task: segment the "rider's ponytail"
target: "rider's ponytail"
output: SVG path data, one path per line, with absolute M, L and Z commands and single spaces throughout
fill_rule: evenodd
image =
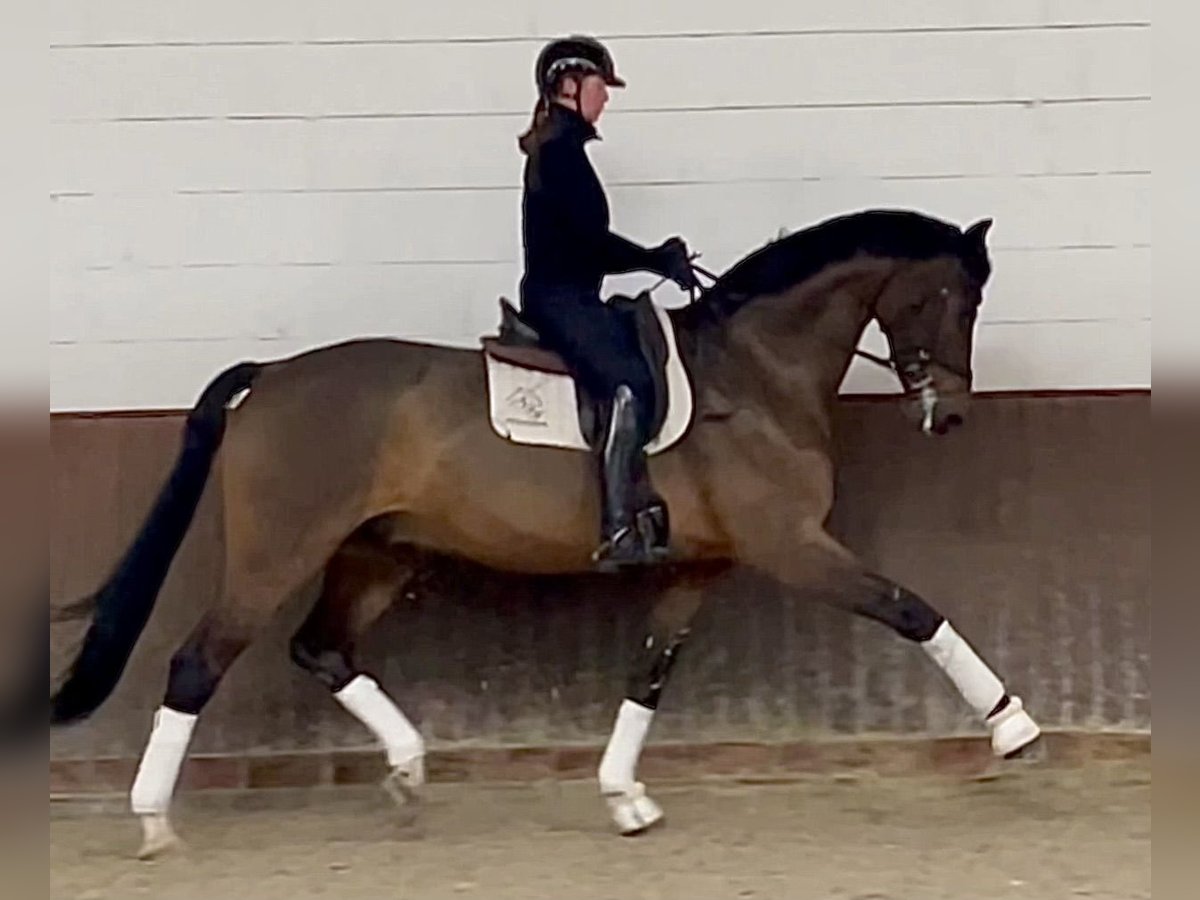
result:
M 549 110 L 548 103 L 545 98 L 539 98 L 534 108 L 529 126 L 525 132 L 518 137 L 518 145 L 522 153 L 527 156 L 533 157 L 541 140 L 543 127 L 547 119 Z

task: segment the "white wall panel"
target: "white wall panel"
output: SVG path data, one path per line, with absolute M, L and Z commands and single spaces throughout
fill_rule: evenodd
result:
M 1057 322 L 1142 319 L 1151 316 L 1151 251 L 1149 247 L 1123 247 L 1020 251 L 1000 251 L 993 254 L 993 273 L 986 290 L 986 299 L 980 314 L 981 321 L 990 324 L 1045 321 Z
M 383 333 L 468 347 L 495 325 L 495 297 L 514 294 L 518 277 L 520 157 L 514 142 L 530 111 L 532 57 L 546 36 L 580 29 L 608 36 L 631 89 L 617 94 L 591 152 L 610 189 L 616 228 L 647 242 L 682 232 L 718 270 L 786 228 L 868 206 L 904 206 L 964 223 L 992 215 L 996 270 L 982 317 L 977 365 L 981 389 L 1144 386 L 1150 379 L 1149 3 L 1144 0 L 1021 0 L 964 4 L 950 0 L 699 3 L 615 0 L 585 11 L 551 0 L 425 4 L 356 0 L 337 4 L 166 0 L 55 0 L 51 36 L 52 409 L 188 406 L 209 376 L 237 358 L 271 358 L 355 335 Z M 884 374 L 854 364 L 846 390 L 893 390 Z M 610 290 L 637 289 L 654 278 L 613 278 Z
M 630 87 L 620 103 L 627 108 L 660 109 L 746 105 L 876 104 L 1070 99 L 1084 97 L 1144 97 L 1149 95 L 1149 28 L 1126 28 L 1001 31 L 799 34 L 612 41 Z M 51 57 L 51 100 L 54 119 L 100 120 L 123 117 L 381 115 L 527 111 L 534 101 L 529 67 L 541 41 L 501 43 L 163 46 L 57 50 Z
M 65 267 L 304 262 L 453 261 L 515 260 L 519 252 L 519 192 L 512 189 L 494 190 L 231 194 L 184 194 L 127 198 L 63 197 L 54 204 L 51 219 L 57 237 L 52 258 Z M 987 215 L 997 219 L 992 241 L 999 247 L 1046 247 L 1145 244 L 1151 239 L 1147 175 L 788 181 L 646 185 L 610 183 L 614 228 L 648 244 L 680 231 L 714 265 L 728 266 L 783 228 L 793 229 L 867 206 L 911 207 L 965 225 Z
M 1006 174 L 1148 171 L 1150 167 L 1150 100 L 1023 106 L 836 108 L 627 113 L 613 108 L 603 120 L 604 142 L 591 145 L 590 153 L 609 179 L 633 181 Z M 515 139 L 528 122 L 525 115 L 421 119 L 215 120 L 154 122 L 60 123 L 53 127 L 52 191 L 136 194 L 187 191 L 250 191 L 513 186 L 522 164 Z
M 745 0 L 736 4 L 698 3 L 693 0 L 611 0 L 589 7 L 544 0 L 497 3 L 461 0 L 433 3 L 342 0 L 338 3 L 303 4 L 281 0 L 211 0 L 203 4 L 182 0 L 52 0 L 51 44 L 364 40 L 375 41 L 493 39 L 564 34 L 577 31 L 653 37 L 659 34 L 804 30 L 845 30 L 986 27 L 1028 27 L 1040 25 L 1149 22 L 1150 0 L 932 0 L 881 3 L 876 0 L 819 0 L 803 3 L 782 3 L 777 0 Z
M 300 341 L 212 340 L 188 341 L 176 340 L 89 342 L 49 345 L 50 410 L 178 409 L 192 406 L 209 380 L 233 362 L 252 359 L 261 360 L 280 358 L 308 348 Z
M 53 276 L 52 291 L 56 298 L 51 326 L 54 342 L 152 340 L 167 335 L 180 340 L 245 339 L 335 339 L 359 334 L 394 335 L 466 344 L 495 327 L 497 295 L 513 296 L 519 271 L 515 262 L 473 265 L 388 265 L 250 266 L 77 271 Z M 1106 320 L 1138 320 L 1150 316 L 1150 248 L 1087 248 L 1067 251 L 999 251 L 994 256 L 995 271 L 987 289 L 980 320 L 987 325 Z M 629 276 L 610 281 L 610 292 L 637 290 L 659 280 L 653 276 Z M 670 306 L 683 302 L 683 295 L 665 286 L 657 296 Z
M 1148 387 L 1151 358 L 1151 324 L 1148 318 L 1133 320 L 1017 323 L 981 327 L 974 363 L 980 390 L 1004 390 L 1028 388 L 1037 385 L 1051 385 L 1059 389 L 1113 388 L 1118 389 Z
M 136 270 L 116 269 L 75 272 L 58 290 L 53 312 L 52 341 L 80 341 L 152 340 L 166 336 L 179 339 L 333 339 L 368 334 L 464 339 L 476 334 L 471 323 L 471 307 L 480 306 L 495 320 L 496 298 L 502 293 L 510 294 L 518 274 L 515 262 L 478 265 L 247 265 Z

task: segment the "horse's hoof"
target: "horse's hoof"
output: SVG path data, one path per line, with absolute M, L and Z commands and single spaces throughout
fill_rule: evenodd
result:
M 423 758 L 418 757 L 402 766 L 395 767 L 385 778 L 382 783 L 383 789 L 400 808 L 409 808 L 418 805 L 421 799 L 418 789 L 424 785 L 424 771 Z
M 1048 749 L 1040 734 L 1030 741 L 1004 755 L 1003 759 L 1008 762 L 1032 765 L 1045 762 L 1048 758 Z
M 992 732 L 992 747 L 995 756 L 1005 759 L 1014 758 L 1026 748 L 1038 741 L 1042 730 L 1023 708 L 1023 703 L 1019 697 L 1013 696 L 1005 707 L 987 722 Z
M 612 818 L 622 836 L 634 836 L 645 832 L 663 820 L 664 816 L 662 808 L 645 794 L 644 787 L 640 782 L 629 789 L 618 793 L 606 793 L 605 798 Z
M 166 815 L 148 815 L 140 817 L 143 831 L 143 842 L 137 854 L 139 860 L 148 861 L 161 856 L 169 851 L 180 848 L 182 843 L 174 831 Z

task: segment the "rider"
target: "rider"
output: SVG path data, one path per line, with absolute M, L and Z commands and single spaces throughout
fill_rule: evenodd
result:
M 518 143 L 526 158 L 522 204 L 525 271 L 520 286 L 523 311 L 530 323 L 565 362 L 606 413 L 601 468 L 602 517 L 600 546 L 592 556 L 603 570 L 665 558 L 670 537 L 666 503 L 655 494 L 649 504 L 635 509 L 634 484 L 648 483 L 645 451 L 653 409 L 653 384 L 647 364 L 617 313 L 599 298 L 604 275 L 644 270 L 663 275 L 688 290 L 698 286 L 684 242 L 676 236 L 653 248 L 642 247 L 611 231 L 608 200 L 585 151 L 586 142 L 599 137 L 594 127 L 608 99 L 608 86 L 624 87 L 608 50 L 592 37 L 574 36 L 549 42 L 535 62 L 535 80 L 539 96 L 529 128 Z

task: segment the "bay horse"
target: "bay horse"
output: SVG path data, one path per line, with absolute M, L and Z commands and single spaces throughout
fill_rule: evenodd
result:
M 273 362 L 237 364 L 212 379 L 188 415 L 176 464 L 134 541 L 100 590 L 56 616 L 93 615 L 81 647 L 50 708 L 53 725 L 80 720 L 95 711 L 116 686 L 192 518 L 219 447 L 224 456 L 225 591 L 171 658 L 168 684 L 131 789 L 131 809 L 143 822 L 142 857 L 153 856 L 177 842 L 167 814 L 194 725 L 225 673 L 288 598 L 310 579 L 323 575 L 322 593 L 291 642 L 291 656 L 378 738 L 391 768 L 384 785 L 402 803 L 424 783 L 424 738 L 373 677 L 355 666 L 354 644 L 432 558 L 460 558 L 508 572 L 557 575 L 589 572 L 599 509 L 594 456 L 569 449 L 518 445 L 491 428 L 481 351 L 372 338 L 326 346 Z M 971 391 L 973 335 L 991 265 L 986 242 L 990 218 L 965 228 L 907 210 L 869 210 L 828 220 L 760 247 L 725 272 L 693 303 L 668 313 L 698 401 L 689 432 L 676 445 L 649 458 L 651 476 L 672 510 L 672 557 L 655 569 L 655 596 L 596 777 L 618 833 L 636 835 L 664 816 L 636 777 L 636 765 L 665 685 L 699 607 L 738 568 L 748 567 L 786 590 L 818 594 L 824 601 L 884 624 L 925 651 L 990 731 L 993 753 L 1009 758 L 1029 751 L 1041 735 L 1036 721 L 943 615 L 912 591 L 869 569 L 825 530 L 834 499 L 832 418 L 838 390 L 868 323 L 879 322 L 912 424 L 937 435 L 963 423 Z

